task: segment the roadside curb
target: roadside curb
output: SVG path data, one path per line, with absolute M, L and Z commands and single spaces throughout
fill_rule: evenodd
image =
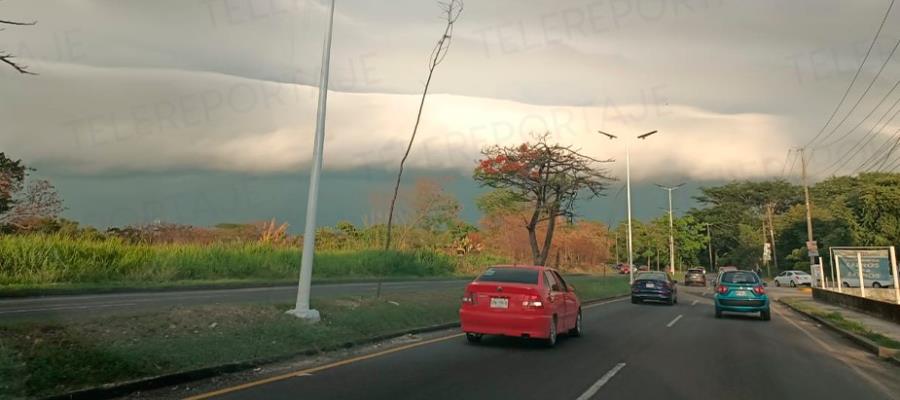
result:
M 792 310 L 809 318 L 855 343 L 858 346 L 882 359 L 895 365 L 900 366 L 900 360 L 898 350 L 881 346 L 874 342 L 864 337 L 844 329 L 824 319 L 795 307 L 779 298 L 776 301 Z
M 344 343 L 339 345 L 305 350 L 283 355 L 185 371 L 125 382 L 115 383 L 44 398 L 44 400 L 71 400 L 92 399 L 103 400 L 124 396 L 134 392 L 152 390 L 215 377 L 226 374 L 247 371 L 264 365 L 284 362 L 302 356 L 312 356 L 328 352 L 372 344 L 410 335 L 435 332 L 460 327 L 459 320 L 442 324 L 410 329 Z M 621 295 L 583 301 L 581 305 L 590 305 L 628 297 L 630 294 Z
M 207 284 L 201 283 L 176 286 L 140 287 L 131 287 L 125 286 L 113 287 L 69 288 L 64 287 L 56 288 L 44 288 L 24 289 L 8 292 L 0 291 L 0 300 L 9 299 L 37 298 L 55 296 L 67 296 L 107 294 L 122 294 L 159 293 L 187 291 L 245 289 L 287 287 L 296 287 L 297 283 L 295 278 L 292 280 L 283 280 L 242 282 L 238 281 L 218 284 Z M 442 276 L 440 277 L 396 277 L 380 281 L 384 283 L 467 281 L 475 278 L 467 276 Z M 355 279 L 313 279 L 312 286 L 322 286 L 348 284 L 372 284 L 380 282 L 377 278 L 359 278 Z

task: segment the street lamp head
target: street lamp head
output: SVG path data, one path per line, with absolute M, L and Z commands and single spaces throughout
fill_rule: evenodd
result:
M 637 136 L 638 139 L 645 139 L 650 136 L 658 132 L 657 130 L 653 130 L 653 131 Z
M 601 131 L 598 130 L 597 132 L 608 137 L 610 140 L 618 138 L 617 137 L 617 136 Z

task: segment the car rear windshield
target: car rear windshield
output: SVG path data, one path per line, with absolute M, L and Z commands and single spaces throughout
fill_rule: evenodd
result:
M 686 272 L 689 274 L 701 274 L 704 272 L 700 269 L 690 269 Z
M 534 284 L 538 284 L 539 271 L 535 269 L 517 268 L 490 268 L 477 279 L 477 281 L 488 282 L 502 282 L 511 283 Z
M 734 284 L 754 284 L 759 283 L 759 279 L 756 274 L 751 272 L 745 271 L 731 271 L 723 274 L 720 282 Z
M 637 280 L 650 280 L 667 281 L 668 279 L 666 274 L 661 272 L 651 272 L 647 273 L 643 273 L 639 274 L 634 278 Z

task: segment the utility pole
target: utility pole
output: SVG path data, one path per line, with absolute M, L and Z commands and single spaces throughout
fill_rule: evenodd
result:
M 808 182 L 807 175 L 807 160 L 805 156 L 805 148 L 798 148 L 799 154 L 801 161 L 801 173 L 802 183 L 804 190 L 806 212 L 807 228 L 808 242 L 807 246 L 809 249 L 809 242 L 814 242 L 813 229 L 811 211 L 811 205 Z M 815 264 L 815 256 L 810 252 L 810 265 Z
M 769 228 L 769 233 L 771 241 L 771 248 L 773 263 L 773 265 L 777 272 L 779 270 L 778 263 L 776 248 L 776 244 L 774 231 L 773 212 L 774 204 L 768 203 L 766 206 L 766 215 L 768 220 Z M 771 276 L 770 271 L 766 271 L 768 275 Z
M 657 184 L 656 186 L 668 191 L 669 219 L 669 245 L 670 265 L 669 272 L 674 275 L 675 273 L 675 258 L 674 235 L 673 217 L 672 196 L 672 191 L 681 187 L 686 183 L 682 183 L 678 185 L 673 187 L 669 187 Z
M 310 308 L 310 292 L 315 246 L 316 221 L 319 184 L 323 160 L 324 136 L 326 116 L 327 97 L 329 78 L 331 46 L 335 5 L 335 0 L 332 0 L 330 10 L 328 26 L 324 41 L 318 98 L 316 126 L 313 151 L 313 159 L 310 178 L 307 208 L 301 260 L 301 266 L 296 303 L 294 309 L 287 311 L 287 313 L 314 323 L 320 320 L 320 315 L 318 311 Z
M 626 140 L 626 186 L 627 208 L 627 247 L 628 255 L 629 277 L 629 282 L 634 283 L 634 274 L 632 232 L 632 213 L 630 171 L 630 140 Z M 636 136 L 637 138 L 643 140 L 659 131 L 656 130 Z M 617 139 L 617 136 L 599 130 L 598 133 L 607 136 L 610 140 Z
M 714 265 L 712 245 L 711 236 L 711 230 L 710 223 L 706 223 L 707 231 L 708 248 L 710 272 L 714 271 L 715 267 Z

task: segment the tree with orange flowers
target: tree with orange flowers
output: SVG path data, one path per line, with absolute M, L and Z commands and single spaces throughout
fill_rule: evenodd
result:
M 550 251 L 557 220 L 564 218 L 572 219 L 575 214 L 575 201 L 582 195 L 590 198 L 601 196 L 612 179 L 607 170 L 597 166 L 611 160 L 598 160 L 582 154 L 571 147 L 548 142 L 549 133 L 536 137 L 535 143 L 526 143 L 516 146 L 491 146 L 482 151 L 483 156 L 474 171 L 473 178 L 483 186 L 504 189 L 528 206 L 529 216 L 524 217 L 523 222 L 528 235 L 534 265 L 545 265 Z M 539 241 L 538 226 L 546 221 L 546 229 L 541 229 L 545 236 Z

